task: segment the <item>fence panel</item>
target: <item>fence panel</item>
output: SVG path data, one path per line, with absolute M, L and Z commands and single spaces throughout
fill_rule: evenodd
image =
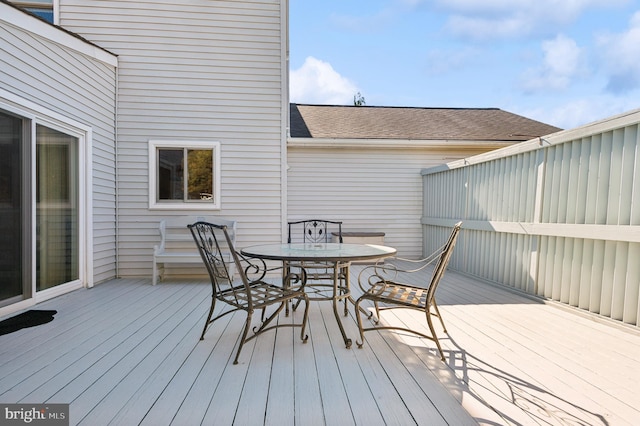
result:
M 426 255 L 437 248 L 433 246 L 446 239 L 449 227 L 459 219 L 465 222 L 450 268 L 490 281 L 638 326 L 640 311 L 640 118 L 640 109 L 576 129 L 565 131 L 423 171 L 423 250 Z

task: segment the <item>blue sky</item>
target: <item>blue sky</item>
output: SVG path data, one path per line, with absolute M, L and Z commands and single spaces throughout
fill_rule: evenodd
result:
M 571 128 L 640 107 L 640 0 L 290 0 L 290 93 L 292 103 L 352 105 L 354 96 L 359 91 L 369 106 L 462 107 L 495 107 L 564 128 Z

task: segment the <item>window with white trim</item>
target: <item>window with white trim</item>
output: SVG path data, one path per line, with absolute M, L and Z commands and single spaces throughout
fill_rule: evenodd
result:
M 211 141 L 168 141 L 150 140 L 149 145 L 149 180 L 150 184 L 149 199 L 149 209 L 159 209 L 209 210 L 220 208 L 220 143 Z

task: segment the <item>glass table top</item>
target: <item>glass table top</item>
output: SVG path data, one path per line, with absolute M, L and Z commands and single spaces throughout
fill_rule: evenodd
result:
M 339 261 L 373 259 L 382 258 L 392 256 L 396 254 L 396 249 L 390 247 L 377 245 L 365 244 L 331 243 L 294 243 L 290 244 L 272 244 L 258 245 L 245 248 L 240 252 L 247 256 L 275 260 L 296 260 Z

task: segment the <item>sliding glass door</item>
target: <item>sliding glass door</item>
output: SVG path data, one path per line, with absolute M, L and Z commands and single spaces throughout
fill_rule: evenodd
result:
M 52 126 L 36 123 L 32 120 L 0 110 L 0 308 L 27 299 L 61 285 L 80 280 L 80 216 L 79 139 Z
M 25 261 L 23 252 L 25 240 L 25 223 L 29 219 L 25 217 L 24 204 L 25 180 L 23 151 L 23 120 L 19 117 L 6 114 L 0 111 L 0 306 L 22 300 L 25 290 Z
M 39 291 L 79 279 L 79 253 L 78 152 L 78 140 L 74 137 L 38 124 L 36 130 L 36 278 L 36 290 Z

